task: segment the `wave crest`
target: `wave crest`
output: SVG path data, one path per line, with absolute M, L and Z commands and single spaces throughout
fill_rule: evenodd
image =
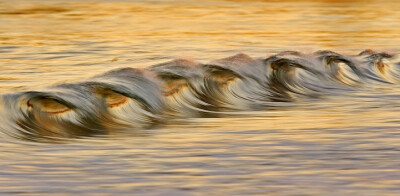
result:
M 0 97 L 0 129 L 4 135 L 20 138 L 36 140 L 47 138 L 78 137 L 103 134 L 120 129 L 142 128 L 156 124 L 161 124 L 171 118 L 202 117 L 216 116 L 244 110 L 265 110 L 279 103 L 290 102 L 300 98 L 315 97 L 319 95 L 332 93 L 337 89 L 348 89 L 361 88 L 376 83 L 394 84 L 400 81 L 399 68 L 400 64 L 395 54 L 366 50 L 357 55 L 344 55 L 329 51 L 318 51 L 311 54 L 306 54 L 295 51 L 287 51 L 264 58 L 253 58 L 245 54 L 240 54 L 206 63 L 201 63 L 186 59 L 179 59 L 151 66 L 145 69 L 128 68 L 116 69 L 94 77 L 82 82 L 61 84 L 38 91 L 31 91 L 9 94 L 5 94 Z

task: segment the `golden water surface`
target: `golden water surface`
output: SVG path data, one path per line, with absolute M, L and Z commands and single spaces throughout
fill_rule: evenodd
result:
M 7 195 L 249 195 L 400 195 L 400 90 L 398 85 L 382 85 L 350 92 L 346 96 L 326 97 L 312 103 L 301 103 L 271 111 L 258 112 L 245 117 L 189 119 L 148 130 L 134 130 L 130 132 L 70 141 L 60 144 L 35 143 L 6 139 L 0 140 L 0 195 Z M 305 52 L 327 49 L 346 54 L 357 54 L 367 48 L 395 52 L 400 52 L 400 3 L 394 0 L 357 0 L 353 1 L 337 0 L 264 1 L 226 0 L 215 1 L 113 0 L 0 0 L 0 93 L 13 93 L 71 81 L 79 81 L 118 67 L 144 67 L 176 58 L 187 58 L 205 62 L 243 52 L 253 57 L 265 58 L 270 54 L 287 50 L 297 50 Z

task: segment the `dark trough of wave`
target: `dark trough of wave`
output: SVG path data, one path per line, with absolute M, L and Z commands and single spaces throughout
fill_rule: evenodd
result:
M 394 84 L 400 81 L 399 63 L 394 54 L 380 53 L 370 50 L 366 50 L 357 55 L 344 55 L 329 51 L 320 51 L 310 54 L 305 54 L 294 51 L 287 51 L 266 58 L 254 59 L 244 54 L 240 54 L 222 59 L 216 60 L 205 64 L 184 59 L 179 59 L 149 67 L 145 69 L 125 68 L 110 71 L 81 82 L 71 83 L 54 86 L 38 91 L 33 91 L 5 94 L 0 97 L 0 130 L 3 135 L 32 140 L 38 140 L 54 138 L 73 138 L 107 133 L 112 131 L 136 128 L 140 129 L 155 125 L 159 125 L 172 118 L 177 119 L 192 117 L 215 117 L 227 115 L 240 111 L 268 110 L 280 103 L 287 103 L 303 97 L 315 98 L 324 95 L 333 94 L 337 91 L 345 89 L 364 88 L 365 84 L 380 83 Z

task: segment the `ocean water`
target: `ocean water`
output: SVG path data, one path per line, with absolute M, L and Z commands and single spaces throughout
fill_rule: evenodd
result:
M 68 0 L 0 0 L 0 195 L 294 195 L 400 195 L 400 189 L 400 36 L 400 2 L 386 0 L 346 1 L 342 0 L 260 1 L 229 0 L 222 1 L 202 1 Z

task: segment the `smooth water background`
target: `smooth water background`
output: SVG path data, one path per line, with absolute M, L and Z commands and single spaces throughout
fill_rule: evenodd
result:
M 398 85 L 380 84 L 349 92 L 343 96 L 325 97 L 317 101 L 297 103 L 271 111 L 253 113 L 242 117 L 190 119 L 183 120 L 149 130 L 133 130 L 127 133 L 113 133 L 99 137 L 67 141 L 61 144 L 29 143 L 4 138 L 0 143 L 0 195 L 117 195 L 124 194 L 167 195 L 250 195 L 400 195 L 400 90 Z M 367 48 L 396 52 L 400 52 L 400 4 L 395 1 L 246 1 L 136 1 L 120 0 L 108 1 L 16 0 L 10 1 L 2 0 L 0 4 L 0 89 L 2 93 L 30 90 L 53 84 L 81 80 L 117 67 L 143 67 L 181 57 L 190 58 L 204 62 L 244 52 L 254 57 L 265 57 L 270 54 L 287 50 L 299 50 L 305 52 L 328 49 L 347 54 L 356 54 Z

